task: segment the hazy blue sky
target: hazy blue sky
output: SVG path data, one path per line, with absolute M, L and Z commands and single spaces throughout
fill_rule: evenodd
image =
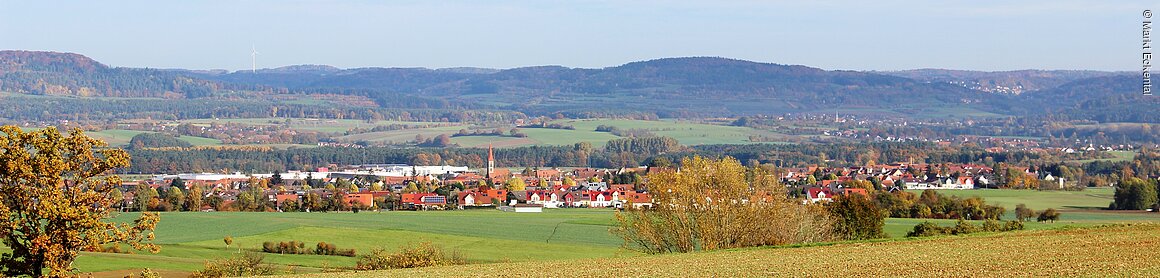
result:
M 829 69 L 888 70 L 919 68 L 945 68 L 987 70 L 1058 69 L 1138 70 L 1140 66 L 1141 22 L 1143 9 L 1160 9 L 1160 1 L 1079 1 L 1057 0 L 1007 1 L 808 1 L 616 1 L 228 1 L 0 1 L 0 49 L 46 50 L 82 53 L 112 66 L 207 69 L 249 69 L 251 45 L 259 51 L 259 68 L 299 64 L 326 64 L 341 67 L 451 67 L 464 66 L 506 68 L 541 64 L 596 68 L 655 58 L 685 56 L 717 56 L 787 64 L 801 64 Z

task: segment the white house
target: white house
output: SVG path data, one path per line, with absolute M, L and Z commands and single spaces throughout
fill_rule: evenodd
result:
M 941 189 L 955 189 L 959 190 L 970 189 L 975 189 L 974 180 L 970 177 L 963 176 L 956 178 L 939 178 L 934 180 L 926 181 L 915 180 L 911 179 L 904 182 L 904 187 L 909 190 Z
M 513 206 L 515 212 L 520 213 L 538 213 L 542 212 L 543 207 L 542 205 L 524 204 L 518 204 Z
M 475 204 L 475 199 L 472 194 L 469 194 L 464 197 L 464 204 L 462 205 L 469 206 L 474 206 Z

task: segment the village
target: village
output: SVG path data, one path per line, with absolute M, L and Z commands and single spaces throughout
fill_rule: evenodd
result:
M 671 166 L 646 166 L 611 169 L 581 168 L 525 168 L 521 171 L 508 168 L 496 168 L 490 148 L 486 168 L 478 169 L 462 166 L 424 166 L 399 164 L 331 165 L 307 171 L 261 174 L 240 174 L 196 173 L 157 175 L 149 179 L 125 182 L 122 210 L 251 211 L 297 211 L 432 210 L 488 208 L 519 212 L 539 212 L 545 209 L 570 208 L 648 208 L 654 203 L 646 185 L 650 174 L 679 170 Z M 964 190 L 996 187 L 995 169 L 980 164 L 921 164 L 894 163 L 852 167 L 824 167 L 815 165 L 799 168 L 782 168 L 775 171 L 791 197 L 799 198 L 804 203 L 828 202 L 835 196 L 845 194 L 867 194 L 873 191 L 926 190 Z M 1036 171 L 1032 168 L 1010 166 L 1007 171 L 1019 172 L 1026 178 L 1063 187 L 1066 181 L 1046 171 Z M 175 200 L 169 196 L 175 186 L 187 200 Z

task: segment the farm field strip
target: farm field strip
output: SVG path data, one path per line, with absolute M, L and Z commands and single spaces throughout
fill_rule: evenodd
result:
M 1142 251 L 1160 249 L 1160 225 L 1135 225 L 1131 226 L 1047 230 L 961 236 L 948 236 L 913 240 L 845 243 L 826 246 L 791 248 L 757 248 L 686 254 L 648 256 L 632 258 L 608 258 L 454 266 L 353 273 L 330 273 L 325 277 L 379 277 L 396 276 L 461 277 L 483 273 L 498 277 L 524 277 L 531 275 L 554 277 L 581 277 L 614 275 L 620 277 L 707 277 L 784 276 L 807 277 L 938 277 L 961 276 L 1005 277 L 1052 276 L 1152 276 L 1160 271 L 1160 253 Z M 295 277 L 323 277 L 318 274 L 308 274 Z

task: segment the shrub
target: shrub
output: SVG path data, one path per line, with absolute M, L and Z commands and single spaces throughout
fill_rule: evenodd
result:
M 1053 208 L 1049 208 L 1041 212 L 1037 218 L 1038 223 L 1039 222 L 1044 222 L 1049 221 L 1053 223 L 1058 220 L 1061 214 L 1054 209 Z
M 962 219 L 959 219 L 956 224 L 951 230 L 951 234 L 956 235 L 960 235 L 973 233 L 978 231 L 978 228 L 969 222 Z
M 319 242 L 316 246 L 314 253 L 320 255 L 334 255 L 336 249 L 335 245 L 324 242 Z
M 1024 229 L 1024 225 L 1023 222 L 1017 221 L 1008 221 L 1004 226 L 1003 230 L 1005 231 L 1022 230 Z
M 705 250 L 827 241 L 833 239 L 833 217 L 820 206 L 800 204 L 796 199 L 789 199 L 784 186 L 778 184 L 775 176 L 760 168 L 747 168 L 731 157 L 716 160 L 694 157 L 682 160 L 682 171 L 665 171 L 650 175 L 648 187 L 653 194 L 653 209 L 641 210 L 630 209 L 616 214 L 619 224 L 615 231 L 625 240 L 625 247 L 647 253 L 686 252 Z
M 947 234 L 946 228 L 940 226 L 935 223 L 929 221 L 925 221 L 915 226 L 914 226 L 913 230 L 907 234 L 907 237 L 922 237 L 929 236 L 942 235 Z
M 156 272 L 148 268 L 146 268 L 142 270 L 142 272 L 138 275 L 143 278 L 159 278 L 162 276 Z
M 914 227 L 912 231 L 907 234 L 907 237 L 919 237 L 945 235 L 963 235 L 978 232 L 999 232 L 1021 230 L 1024 228 L 1023 223 L 1018 221 L 1007 221 L 1003 224 L 996 220 L 990 219 L 985 221 L 981 229 L 970 223 L 963 220 L 959 220 L 954 227 L 944 227 L 940 226 L 935 223 L 927 221 L 919 224 Z
M 383 249 L 379 248 L 372 250 L 370 254 L 360 256 L 355 268 L 358 270 L 374 270 L 439 266 L 465 264 L 465 260 L 456 252 L 448 253 L 444 251 L 430 242 L 422 242 L 416 245 L 405 246 L 401 247 L 397 253 L 390 254 Z
M 262 251 L 268 253 L 278 253 L 280 249 L 279 250 L 279 245 L 269 241 L 265 241 L 267 242 L 263 242 L 263 246 Z
M 271 265 L 263 263 L 264 256 L 260 254 L 250 252 L 246 252 L 242 256 L 212 261 L 207 261 L 203 269 L 193 273 L 190 277 L 230 277 L 247 276 L 270 275 L 275 273 L 274 269 Z
M 356 253 L 355 249 L 337 249 L 336 245 L 324 242 L 319 242 L 313 250 L 306 249 L 303 242 L 297 241 L 280 242 L 276 243 L 267 241 L 263 243 L 262 252 L 284 254 L 304 254 L 311 253 L 319 255 L 333 255 L 354 257 Z
M 1003 230 L 1003 226 L 999 221 L 992 219 L 988 219 L 984 222 L 982 230 L 985 231 L 999 231 Z
M 371 251 L 371 253 L 360 256 L 356 265 L 355 269 L 360 270 L 375 270 L 388 269 L 391 264 L 390 262 L 391 258 L 391 254 L 387 253 L 384 249 L 376 248 Z
M 835 235 L 848 240 L 871 239 L 889 237 L 883 232 L 884 220 L 886 215 L 880 210 L 875 202 L 860 194 L 840 196 L 830 203 L 825 206 L 827 210 L 836 220 L 833 228 Z
M 264 242 L 263 244 L 262 251 L 267 253 L 290 254 L 305 254 L 309 251 L 304 247 L 304 242 L 294 241 L 286 241 L 277 243 L 271 242 Z
M 1031 218 L 1035 216 L 1034 210 L 1031 209 L 1026 207 L 1026 205 L 1022 204 L 1018 204 L 1015 211 L 1016 213 L 1016 218 L 1020 221 L 1026 221 L 1026 220 Z

